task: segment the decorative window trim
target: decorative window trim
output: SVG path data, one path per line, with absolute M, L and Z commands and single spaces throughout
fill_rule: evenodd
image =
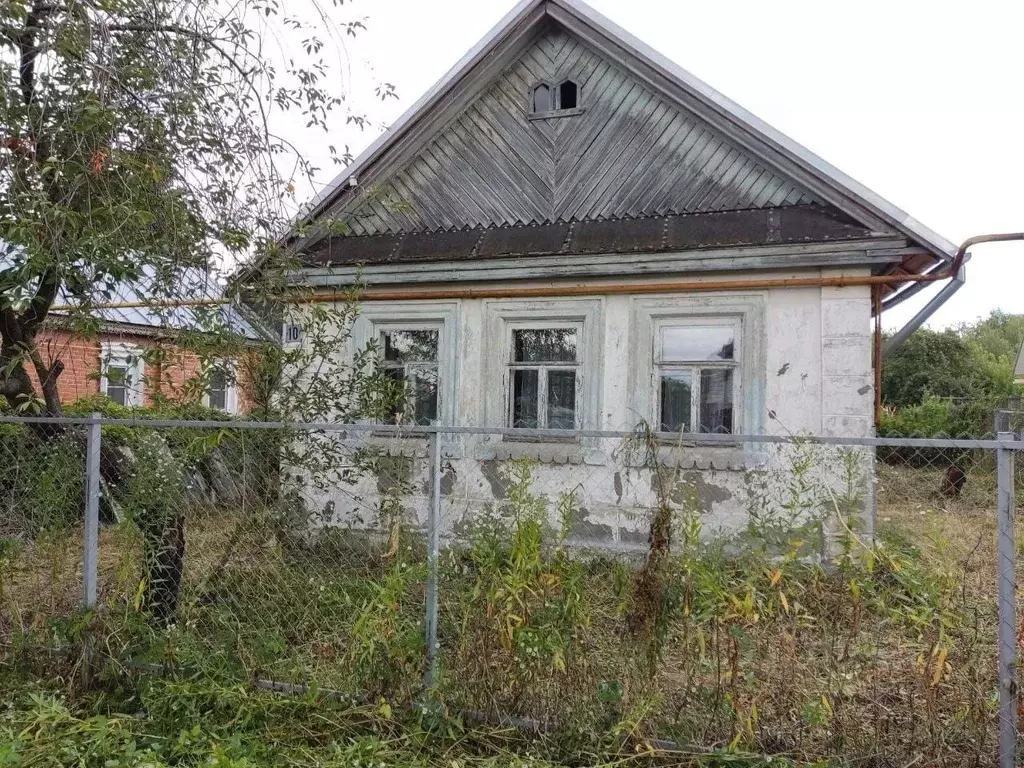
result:
M 766 412 L 764 399 L 767 371 L 767 345 L 765 337 L 765 295 L 761 293 L 748 294 L 722 293 L 697 296 L 674 296 L 634 298 L 631 303 L 631 346 L 636 352 L 636 363 L 629 371 L 630 411 L 650 420 L 653 425 L 659 417 L 659 404 L 657 398 L 657 343 L 659 328 L 675 325 L 719 324 L 731 321 L 739 324 L 736 388 L 734 398 L 734 434 L 758 434 L 763 431 Z
M 506 427 L 511 379 L 509 362 L 512 358 L 512 333 L 513 329 L 575 326 L 579 328 L 577 399 L 577 429 L 595 429 L 600 422 L 602 387 L 601 373 L 603 350 L 603 301 L 600 297 L 556 300 L 487 300 L 484 305 L 485 335 L 483 342 L 484 356 L 484 412 L 485 426 Z M 493 386 L 500 381 L 501 387 Z
M 207 376 L 212 368 L 218 367 L 224 370 L 226 374 L 225 387 L 225 403 L 224 412 L 231 415 L 236 415 L 239 411 L 239 404 L 237 378 L 237 365 L 234 359 L 222 359 L 221 360 L 211 361 L 207 366 L 206 372 Z M 212 408 L 208 380 L 207 384 L 204 388 L 202 403 L 206 408 Z
M 125 402 L 125 407 L 141 407 L 145 405 L 145 362 L 143 358 L 144 348 L 138 345 L 124 342 L 109 342 L 105 341 L 101 343 L 100 358 L 100 371 L 99 392 L 106 396 L 110 381 L 108 375 L 109 368 L 114 365 L 128 369 Z
M 435 329 L 439 331 L 438 364 L 438 424 L 454 424 L 457 403 L 456 396 L 458 389 L 458 368 L 456 359 L 459 329 L 458 319 L 459 307 L 458 302 L 426 302 L 412 301 L 381 304 L 364 304 L 353 326 L 349 352 L 352 357 L 373 340 L 379 339 L 380 333 L 386 330 L 420 330 Z

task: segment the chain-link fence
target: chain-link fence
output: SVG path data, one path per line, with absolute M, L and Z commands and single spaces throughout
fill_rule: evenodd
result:
M 0 650 L 8 661 L 79 665 L 94 679 L 117 669 L 226 678 L 288 692 L 311 688 L 363 701 L 499 722 L 574 738 L 645 739 L 699 749 L 741 748 L 811 760 L 854 756 L 883 763 L 936 762 L 1013 765 L 1017 728 L 1014 492 L 1024 481 L 1014 434 L 991 440 L 898 440 L 795 437 L 675 436 L 649 433 L 565 432 L 457 428 L 78 420 L 51 422 L 6 419 L 0 433 Z

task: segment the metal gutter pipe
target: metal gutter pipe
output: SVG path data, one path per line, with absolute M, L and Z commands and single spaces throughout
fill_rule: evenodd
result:
M 935 296 L 909 321 L 896 333 L 885 342 L 882 352 L 883 359 L 887 358 L 898 350 L 914 332 L 918 330 L 940 307 L 962 288 L 966 281 L 965 265 L 962 265 L 954 278 Z

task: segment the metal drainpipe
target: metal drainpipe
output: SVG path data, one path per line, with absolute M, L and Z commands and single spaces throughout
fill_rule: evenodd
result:
M 949 270 L 941 276 L 950 278 L 951 282 L 899 331 L 884 344 L 883 359 L 897 351 L 907 339 L 931 317 L 937 309 L 962 287 L 966 280 L 964 266 L 969 257 L 967 252 L 970 247 L 983 243 L 1017 241 L 1024 241 L 1024 232 L 1011 233 L 984 234 L 971 237 L 964 241 L 958 249 Z
M 886 359 L 901 347 L 911 335 L 915 332 L 947 301 L 962 288 L 966 280 L 965 265 L 962 265 L 958 272 L 944 288 L 934 297 L 909 321 L 895 334 L 885 341 L 882 351 L 882 360 Z

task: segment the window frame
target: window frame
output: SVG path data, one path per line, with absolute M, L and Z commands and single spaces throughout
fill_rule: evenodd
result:
M 541 120 L 567 117 L 584 114 L 586 107 L 581 106 L 583 87 L 579 78 L 571 75 L 562 78 L 557 82 L 550 80 L 539 80 L 530 85 L 527 96 L 527 117 L 531 120 Z M 561 90 L 563 85 L 570 82 L 576 87 L 576 106 L 567 108 L 561 108 Z M 548 100 L 547 109 L 541 110 L 536 109 L 537 90 L 545 86 L 548 90 Z
M 739 414 L 741 400 L 743 348 L 743 325 L 740 317 L 695 316 L 659 318 L 654 321 L 653 375 L 652 380 L 655 423 L 660 431 L 673 431 L 664 429 L 662 406 L 662 383 L 663 371 L 689 371 L 691 378 L 690 409 L 690 434 L 709 434 L 700 430 L 702 370 L 732 370 L 732 422 L 728 433 L 715 434 L 737 434 L 742 421 Z M 697 360 L 663 360 L 665 330 L 685 328 L 730 328 L 733 332 L 734 355 L 731 361 Z
M 239 412 L 237 378 L 237 367 L 235 361 L 231 359 L 222 359 L 208 363 L 204 372 L 205 383 L 202 403 L 205 407 L 213 409 L 214 407 L 211 403 L 210 375 L 213 368 L 220 368 L 224 370 L 225 376 L 225 407 L 221 410 L 228 415 L 235 415 Z
M 579 430 L 598 429 L 602 422 L 603 373 L 602 366 L 605 342 L 604 297 L 588 296 L 553 299 L 484 299 L 481 308 L 483 318 L 482 359 L 480 398 L 473 403 L 472 414 L 467 413 L 468 423 L 507 429 L 510 380 L 508 362 L 513 354 L 509 347 L 512 337 L 509 328 L 540 328 L 582 326 L 578 342 L 577 410 Z M 543 436 L 534 438 L 496 436 L 492 442 L 508 441 L 546 443 L 563 443 L 574 438 L 547 437 Z M 578 441 L 585 446 L 589 444 L 590 438 Z M 466 321 L 471 321 L 473 316 L 467 314 Z
M 101 342 L 99 392 L 107 398 L 110 384 L 109 370 L 114 367 L 126 369 L 125 396 L 124 408 L 144 407 L 146 400 L 144 377 L 145 373 L 144 348 L 138 345 L 124 342 Z
M 460 337 L 463 333 L 462 303 L 458 301 L 411 300 L 385 303 L 370 302 L 363 305 L 353 325 L 347 348 L 348 359 L 352 360 L 370 343 L 379 339 L 379 329 L 389 328 L 419 330 L 427 328 L 439 328 L 441 332 L 439 343 L 439 425 L 450 425 L 456 423 L 458 413 L 465 407 L 464 398 L 460 399 L 458 390 L 460 375 L 456 357 Z M 376 423 L 373 419 L 363 419 L 362 423 L 368 425 Z M 420 435 L 407 435 L 408 439 L 424 437 Z
M 436 359 L 432 363 L 436 377 L 436 396 L 437 400 L 435 417 L 429 425 L 436 425 L 441 424 L 445 398 L 442 389 L 443 362 L 445 338 L 443 321 L 408 321 L 406 322 L 376 322 L 372 323 L 373 333 L 373 339 L 380 345 L 381 353 L 381 367 L 386 368 L 402 368 L 405 373 L 405 379 L 408 383 L 408 368 L 423 368 L 432 364 L 426 362 L 391 364 L 383 358 L 384 342 L 384 334 L 393 332 L 410 331 L 435 331 L 438 335 Z M 420 426 L 414 421 L 407 421 L 403 420 L 399 423 Z M 397 424 L 398 422 L 379 420 L 383 424 Z
M 649 420 L 653 425 L 660 416 L 660 403 L 653 402 L 657 390 L 654 384 L 657 369 L 654 363 L 655 328 L 658 323 L 673 325 L 706 324 L 710 321 L 730 320 L 740 322 L 741 333 L 737 341 L 739 363 L 739 389 L 734 402 L 734 429 L 737 436 L 763 433 L 768 427 L 768 350 L 767 291 L 711 291 L 695 295 L 659 294 L 629 297 L 629 369 L 625 377 L 627 412 Z M 719 439 L 712 444 L 725 448 L 730 442 Z
M 547 400 L 549 373 L 553 371 L 574 371 L 574 430 L 580 429 L 583 392 L 583 368 L 581 348 L 584 342 L 583 321 L 535 320 L 511 321 L 506 324 L 505 354 L 506 370 L 503 389 L 506 394 L 505 427 L 514 429 L 514 411 L 515 407 L 514 390 L 514 372 L 518 370 L 538 370 L 537 401 L 537 426 L 528 429 L 548 429 L 548 404 Z M 576 359 L 574 363 L 552 361 L 535 363 L 515 361 L 515 340 L 516 332 L 522 330 L 564 330 L 573 330 L 576 335 Z

